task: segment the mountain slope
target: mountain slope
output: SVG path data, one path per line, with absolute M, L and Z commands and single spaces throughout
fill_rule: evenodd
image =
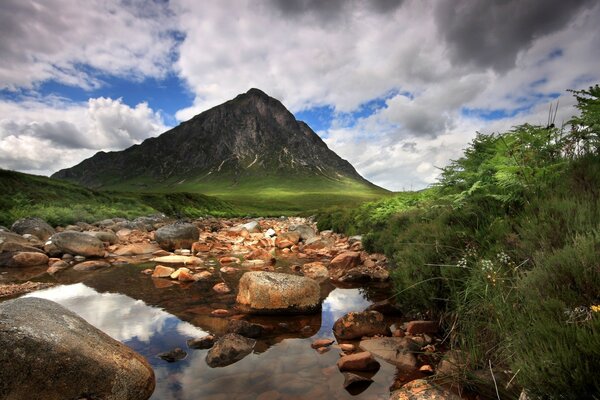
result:
M 239 95 L 234 99 L 204 112 L 155 138 L 148 139 L 123 151 L 106 153 L 101 152 L 73 167 L 56 172 L 53 177 L 76 182 L 92 188 L 107 189 L 154 191 L 158 190 L 203 192 L 208 194 L 247 193 L 269 189 L 320 192 L 341 191 L 348 190 L 381 193 L 386 191 L 363 179 L 349 163 L 336 155 L 304 122 L 298 121 L 279 101 L 268 96 L 258 89 L 250 89 L 247 93 Z

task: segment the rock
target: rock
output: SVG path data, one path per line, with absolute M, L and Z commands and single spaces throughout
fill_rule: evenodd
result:
M 44 253 L 44 251 L 38 248 L 28 245 L 19 243 L 11 242 L 0 242 L 0 252 L 33 252 Z
M 202 271 L 194 275 L 194 279 L 197 281 L 207 280 L 211 278 L 212 277 L 212 273 L 209 271 Z
M 240 226 L 240 228 L 247 230 L 250 233 L 255 233 L 260 232 L 260 226 L 258 222 L 256 221 L 251 221 L 247 223 Z
M 291 232 L 286 232 L 279 235 L 278 236 L 276 242 L 277 244 L 277 240 L 286 240 L 292 243 L 292 244 L 296 244 L 300 241 L 301 237 L 300 233 L 296 231 L 289 231 Z
M 4 297 L 11 297 L 54 286 L 54 283 L 44 283 L 27 281 L 27 282 L 16 284 L 8 283 L 10 284 L 4 284 L 0 283 L 0 299 Z M 1 321 L 1 315 L 0 318 Z M 1 388 L 1 382 L 0 385 Z
M 339 280 L 347 271 L 360 265 L 361 261 L 360 252 L 347 251 L 340 254 L 333 258 L 330 263 L 328 268 L 330 276 L 333 280 Z
M 449 350 L 444 356 L 442 360 L 438 363 L 436 374 L 442 376 L 452 376 L 457 377 L 461 375 L 466 370 L 470 363 L 469 358 L 467 354 L 459 350 Z
M 152 275 L 153 278 L 166 278 L 170 277 L 171 274 L 175 272 L 175 269 L 173 268 L 161 265 L 157 265 L 154 270 L 153 274 Z
M 412 335 L 426 333 L 437 333 L 439 330 L 439 324 L 435 321 L 411 321 L 407 323 L 406 332 Z
M 100 257 L 104 256 L 104 246 L 102 241 L 92 236 L 79 232 L 66 231 L 55 234 L 48 240 L 53 244 L 63 253 L 67 253 L 77 255 L 88 257 Z
M 0 304 L 0 371 L 0 393 L 3 398 L 18 400 L 23 399 L 32 399 L 34 394 L 50 400 L 93 398 L 111 400 L 127 399 L 144 400 L 150 397 L 156 385 L 153 369 L 144 358 L 129 348 L 100 331 L 72 312 L 53 302 L 37 298 L 21 298 Z
M 316 237 L 317 235 L 314 229 L 308 225 L 301 224 L 301 225 L 290 226 L 289 229 L 290 232 L 296 232 L 300 235 L 300 239 L 304 241 L 305 242 L 310 239 Z
M 112 231 L 86 231 L 82 233 L 84 233 L 93 236 L 97 238 L 103 242 L 106 242 L 112 245 L 118 243 L 119 239 L 116 234 Z
M 172 273 L 171 272 L 170 278 L 176 280 L 178 280 L 181 274 L 184 273 L 190 273 L 190 271 L 188 268 L 182 267 L 183 268 L 179 268 Z
M 86 260 L 86 257 L 78 255 L 77 255 L 73 257 L 73 260 L 76 262 L 82 262 Z
M 192 254 L 195 254 L 203 252 L 209 252 L 211 249 L 211 244 L 207 243 L 199 242 L 194 242 L 191 248 Z
M 408 338 L 402 338 L 384 337 L 365 340 L 361 341 L 359 346 L 362 350 L 367 351 L 377 357 L 382 359 L 387 362 L 392 364 L 404 371 L 414 371 L 417 367 L 417 359 L 413 353 L 420 350 L 420 346 Z
M 355 350 L 355 346 L 353 344 L 343 343 L 345 344 L 340 344 L 339 346 L 342 351 L 346 353 L 350 353 L 354 351 Z
M 240 259 L 236 257 L 223 257 L 219 259 L 219 261 L 221 264 L 240 263 Z
M 58 272 L 68 268 L 70 265 L 66 262 L 62 260 L 52 264 L 47 270 L 46 272 L 51 275 L 53 275 Z
M 26 246 L 30 246 L 31 244 L 29 241 L 22 236 L 16 233 L 0 231 L 0 245 L 5 245 L 8 243 L 13 243 L 22 245 Z
M 331 339 L 317 339 L 319 340 L 315 340 L 311 345 L 312 348 L 315 349 L 324 347 L 328 347 L 334 343 L 335 341 Z
M 195 225 L 187 223 L 176 223 L 161 227 L 155 231 L 155 239 L 159 246 L 165 250 L 170 251 L 177 249 L 184 248 L 189 249 L 194 242 L 198 241 L 199 237 L 198 229 Z
M 461 398 L 446 390 L 432 382 L 422 379 L 419 379 L 408 382 L 402 388 L 391 393 L 390 400 L 460 400 Z
M 203 263 L 202 259 L 192 256 L 172 255 L 167 256 L 154 257 L 149 261 L 160 263 L 173 264 L 196 265 L 200 265 Z
M 380 364 L 376 361 L 371 353 L 365 351 L 365 352 L 356 353 L 342 356 L 337 362 L 337 365 L 340 371 L 376 371 L 380 369 Z
M 152 254 L 157 251 L 160 250 L 159 246 L 151 243 L 135 243 L 129 244 L 118 248 L 114 253 L 119 256 L 132 256 L 148 254 Z
M 207 349 L 211 348 L 214 344 L 216 339 L 215 336 L 211 335 L 207 335 L 200 338 L 192 339 L 187 340 L 187 344 L 189 348 L 196 349 Z
M 307 277 L 315 280 L 320 282 L 329 279 L 329 273 L 327 269 L 323 263 L 316 261 L 318 262 L 307 263 L 302 266 L 302 273 Z
M 19 235 L 30 234 L 36 237 L 40 240 L 45 241 L 55 233 L 55 230 L 47 223 L 43 219 L 35 217 L 31 218 L 22 218 L 15 221 L 11 227 L 11 230 Z
M 182 360 L 182 359 L 186 358 L 187 354 L 187 353 L 180 348 L 176 348 L 172 350 L 167 352 L 160 353 L 156 356 L 170 363 Z
M 218 317 L 225 317 L 229 315 L 230 314 L 228 310 L 226 309 L 216 309 L 212 311 L 211 312 L 211 316 Z
M 223 282 L 222 282 L 215 284 L 212 289 L 216 292 L 220 294 L 226 294 L 231 292 L 231 290 L 227 284 Z
M 313 279 L 288 274 L 262 271 L 252 271 L 244 274 L 240 280 L 237 298 L 238 307 L 247 312 L 256 313 L 306 313 L 320 310 L 320 287 Z
M 276 235 L 276 231 L 274 229 L 270 228 L 264 233 L 264 236 L 268 238 L 272 237 Z
M 340 282 L 351 282 L 355 283 L 359 282 L 378 281 L 385 281 L 389 279 L 389 272 L 384 268 L 380 266 L 375 265 L 372 267 L 368 267 L 365 265 L 360 265 L 356 267 L 343 272 L 342 276 L 337 279 Z
M 246 356 L 251 353 L 255 345 L 256 341 L 234 333 L 228 333 L 219 339 L 208 352 L 206 356 L 206 362 L 211 368 L 220 367 L 224 367 L 234 363 L 242 359 Z
M 23 267 L 27 267 L 41 265 L 47 265 L 49 259 L 47 255 L 43 253 L 37 252 L 2 252 L 0 255 L 0 266 L 16 268 Z
M 399 306 L 393 303 L 389 301 L 391 300 L 387 299 L 382 301 L 371 304 L 365 311 L 377 311 L 385 315 L 399 315 L 403 313 Z
M 292 247 L 294 244 L 292 241 L 278 237 L 277 237 L 275 241 L 275 244 L 277 248 L 282 249 L 286 249 L 286 250 Z
M 269 263 L 274 263 L 275 261 L 275 257 L 270 253 L 266 250 L 261 248 L 257 248 L 252 251 L 244 257 L 248 260 L 262 260 Z
M 263 335 L 265 330 L 263 326 L 258 324 L 247 322 L 249 321 L 232 319 L 228 322 L 227 331 L 229 333 L 235 333 L 242 336 L 250 338 L 258 338 Z
M 356 395 L 361 393 L 368 388 L 373 381 L 371 378 L 366 377 L 349 372 L 344 372 L 344 381 L 343 385 L 345 389 L 351 393 L 352 395 Z
M 91 261 L 87 261 L 76 264 L 73 268 L 73 270 L 80 271 L 89 271 L 110 267 L 110 264 L 107 262 L 99 260 L 93 260 Z
M 429 374 L 433 374 L 434 372 L 434 370 L 432 366 L 428 364 L 424 365 L 422 365 L 419 369 L 419 371 L 425 373 Z
M 220 272 L 226 274 L 234 274 L 238 272 L 239 270 L 238 268 L 227 266 L 225 266 L 219 269 Z
M 305 241 L 305 244 L 304 249 L 309 249 L 316 250 L 333 247 L 332 246 L 336 243 L 335 242 L 332 238 L 321 238 L 316 236 L 312 238 Z
M 186 268 L 185 270 L 181 271 L 180 272 L 177 279 L 178 279 L 179 282 L 192 282 L 197 280 L 195 275 L 193 274 Z
M 337 339 L 348 340 L 360 338 L 364 336 L 387 335 L 389 334 L 389 330 L 381 313 L 374 311 L 366 311 L 362 312 L 351 312 L 346 314 L 337 320 L 336 321 L 333 326 L 333 331 Z

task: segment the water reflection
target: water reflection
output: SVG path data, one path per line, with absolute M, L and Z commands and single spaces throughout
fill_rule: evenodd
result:
M 268 337 L 258 341 L 254 352 L 238 362 L 223 368 L 210 368 L 205 361 L 207 350 L 187 349 L 186 342 L 187 338 L 198 337 L 210 333 L 163 310 L 123 294 L 106 292 L 102 293 L 81 282 L 43 290 L 27 295 L 53 300 L 80 315 L 93 325 L 147 357 L 156 372 L 157 384 L 152 399 L 216 399 L 255 399 L 262 395 L 280 399 L 315 399 L 319 398 L 348 399 L 354 397 L 343 389 L 344 378 L 336 366 L 340 350 L 335 348 L 324 354 L 318 353 L 309 346 L 316 337 L 332 337 L 331 329 L 334 321 L 348 311 L 364 309 L 371 303 L 364 298 L 359 289 L 329 289 L 329 294 L 324 301 L 322 315 L 283 317 L 265 317 L 279 322 L 316 325 L 309 335 L 317 334 L 311 337 L 298 337 L 298 332 Z M 373 377 L 374 382 L 358 398 L 385 399 L 389 397 L 389 387 L 395 373 L 395 367 L 384 363 L 380 371 Z M 175 363 L 169 363 L 156 357 L 158 353 L 171 350 L 177 346 L 188 352 L 188 358 Z M 191 316 L 195 313 L 179 309 L 185 315 Z M 197 301 L 193 307 L 202 307 Z

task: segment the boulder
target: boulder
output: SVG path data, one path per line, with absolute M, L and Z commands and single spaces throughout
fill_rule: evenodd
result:
M 190 249 L 193 243 L 198 241 L 199 237 L 199 233 L 198 229 L 195 225 L 188 223 L 176 223 L 164 226 L 155 231 L 155 239 L 159 246 L 165 250 L 170 251 L 182 248 Z
M 33 252 L 44 253 L 44 251 L 36 247 L 24 244 L 12 242 L 2 242 L 0 245 L 0 252 Z
M 110 267 L 110 263 L 100 260 L 93 260 L 91 261 L 86 261 L 76 264 L 73 268 L 73 270 L 80 271 L 80 272 L 85 271 L 91 271 L 104 268 Z
M 375 338 L 361 341 L 359 347 L 364 351 L 368 351 L 376 357 L 380 358 L 404 371 L 414 371 L 417 367 L 417 360 L 414 353 L 420 351 L 420 346 L 408 338 L 386 337 L 381 338 Z
M 331 279 L 337 280 L 343 276 L 345 272 L 360 265 L 361 261 L 360 253 L 352 251 L 347 251 L 338 255 L 332 259 L 329 265 L 329 271 Z
M 371 353 L 367 352 L 359 352 L 361 353 L 356 353 L 342 356 L 337 362 L 337 365 L 340 371 L 376 371 L 380 369 L 380 364 L 376 361 Z
M 135 243 L 123 246 L 114 251 L 114 254 L 121 256 L 133 256 L 147 254 L 151 254 L 159 250 L 161 250 L 159 246 L 151 243 Z
M 0 255 L 0 266 L 17 268 L 22 267 L 27 267 L 41 265 L 46 265 L 49 259 L 47 255 L 43 253 L 37 252 L 2 252 Z
M 260 232 L 260 226 L 258 222 L 256 221 L 251 221 L 247 223 L 240 226 L 241 229 L 239 230 L 243 229 L 247 230 L 250 233 L 256 233 Z
M 30 218 L 22 218 L 15 221 L 11 227 L 12 231 L 20 235 L 26 234 L 30 234 L 34 236 L 43 241 L 47 240 L 50 237 L 56 232 L 47 222 L 40 218 L 34 217 L 33 218 L 29 217 Z
M 367 267 L 366 265 L 360 265 L 356 267 L 345 271 L 339 278 L 335 279 L 340 282 L 353 283 L 375 281 L 385 281 L 389 279 L 389 272 L 385 268 L 376 265 L 371 267 Z
M 109 243 L 110 245 L 115 244 L 119 242 L 119 239 L 116 234 L 112 231 L 87 231 L 83 233 L 96 237 L 100 240 L 100 241 Z
M 320 311 L 320 287 L 313 279 L 282 273 L 259 271 L 252 271 L 244 274 L 240 280 L 237 298 L 238 307 L 246 312 L 257 313 L 306 313 Z
M 246 356 L 251 353 L 255 345 L 256 341 L 234 333 L 228 333 L 219 339 L 208 352 L 206 356 L 206 362 L 211 368 L 220 367 L 224 367 L 234 363 L 242 359 Z
M 74 313 L 51 301 L 37 298 L 21 298 L 0 304 L 0 397 L 14 400 L 31 399 L 34 394 L 48 400 L 54 400 L 87 398 L 146 400 L 152 395 L 155 385 L 154 371 L 144 358 L 129 348 L 100 331 Z
M 389 330 L 381 313 L 374 311 L 365 311 L 361 312 L 350 312 L 336 320 L 333 326 L 333 332 L 338 339 L 347 340 L 360 338 L 364 336 L 387 335 L 389 334 Z
M 407 383 L 398 390 L 392 392 L 389 400 L 459 400 L 462 398 L 432 382 L 422 379 L 417 379 Z
M 317 236 L 314 237 L 305 241 L 305 244 L 304 249 L 309 249 L 316 250 L 333 247 L 332 246 L 336 243 L 335 242 L 332 238 L 321 238 Z
M 329 274 L 327 269 L 322 262 L 317 261 L 310 263 L 304 264 L 302 267 L 302 273 L 307 277 L 313 279 L 317 281 L 323 281 L 329 279 Z
M 289 227 L 289 231 L 292 232 L 297 232 L 299 235 L 301 240 L 305 241 L 304 242 L 317 236 L 317 235 L 314 229 L 308 225 L 302 224 L 300 225 L 294 225 Z
M 67 231 L 63 232 L 60 232 L 53 235 L 46 244 L 48 247 L 51 243 L 60 251 L 63 253 L 67 253 L 87 257 L 102 257 L 104 254 L 104 246 L 102 242 L 95 237 L 80 232 Z
M 9 243 L 18 244 L 28 246 L 32 245 L 29 241 L 22 236 L 16 233 L 0 231 L 0 245 L 5 245 Z

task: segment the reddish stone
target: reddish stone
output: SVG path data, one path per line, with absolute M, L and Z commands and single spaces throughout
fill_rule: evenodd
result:
M 340 371 L 374 371 L 380 369 L 380 364 L 374 359 L 373 355 L 369 352 L 354 353 L 356 354 L 345 355 L 337 361 L 337 365 Z
M 175 270 L 174 268 L 168 267 L 161 265 L 157 265 L 154 270 L 152 277 L 159 278 L 165 278 L 170 277 L 170 276 Z
M 311 347 L 315 349 L 323 347 L 327 347 L 333 344 L 334 342 L 334 340 L 330 339 L 318 339 L 311 344 Z
M 407 325 L 406 332 L 412 335 L 426 333 L 435 333 L 439 331 L 439 324 L 435 321 L 410 321 Z
M 221 294 L 226 294 L 231 292 L 231 290 L 227 285 L 226 283 L 222 282 L 213 286 L 213 290 L 218 293 Z

